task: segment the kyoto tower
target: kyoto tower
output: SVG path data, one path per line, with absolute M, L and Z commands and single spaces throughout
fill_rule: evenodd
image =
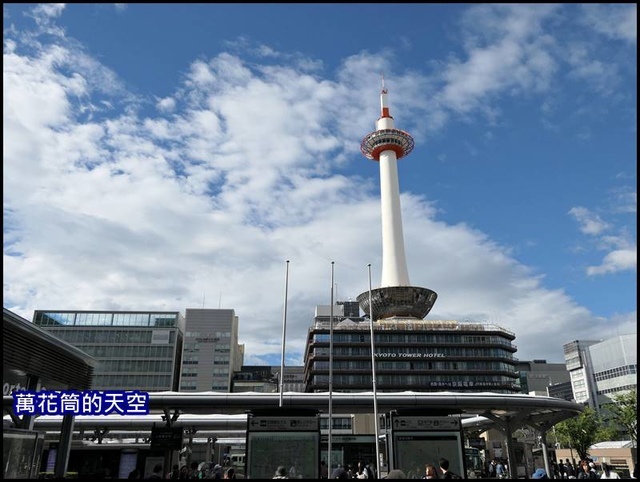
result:
M 383 261 L 381 287 L 371 291 L 372 307 L 372 321 L 395 317 L 406 317 L 422 319 L 428 314 L 437 298 L 437 293 L 428 289 L 410 285 L 404 246 L 397 165 L 397 161 L 410 153 L 414 146 L 414 141 L 409 133 L 395 128 L 395 123 L 390 114 L 388 102 L 388 92 L 384 85 L 384 78 L 380 95 L 381 105 L 381 116 L 376 122 L 376 130 L 365 136 L 361 143 L 361 152 L 369 159 L 378 161 L 380 168 L 382 239 Z M 369 290 L 356 297 L 363 312 L 369 313 Z

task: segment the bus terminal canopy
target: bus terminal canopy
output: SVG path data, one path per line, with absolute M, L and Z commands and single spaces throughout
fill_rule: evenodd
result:
M 520 423 L 544 430 L 563 420 L 580 414 L 584 407 L 579 404 L 558 398 L 517 394 L 433 392 L 385 392 L 375 395 L 379 414 L 393 411 L 427 416 L 455 414 L 484 417 L 486 421 Z M 173 413 L 174 421 L 182 414 L 224 414 L 228 415 L 243 414 L 253 411 L 280 410 L 283 414 L 292 410 L 313 410 L 325 412 L 331 397 L 333 413 L 373 413 L 373 392 L 333 392 L 330 397 L 328 392 L 307 393 L 287 392 L 282 394 L 282 407 L 280 407 L 280 394 L 247 392 L 235 393 L 209 392 L 190 393 L 174 392 L 149 392 L 149 413 Z M 13 396 L 3 396 L 3 411 L 12 413 Z
M 508 421 L 530 425 L 535 428 L 546 429 L 565 419 L 578 415 L 583 409 L 582 405 L 561 399 L 520 394 L 431 392 L 385 392 L 376 394 L 378 413 L 395 411 L 427 416 L 432 415 L 459 414 L 469 416 L 481 416 L 493 421 Z M 149 392 L 149 413 L 208 414 L 243 414 L 251 411 L 280 410 L 284 413 L 293 410 L 316 410 L 320 412 L 328 412 L 329 392 L 309 393 L 287 392 L 282 394 L 282 408 L 279 407 L 280 394 L 247 392 L 237 393 L 206 392 L 194 393 L 169 392 Z M 332 413 L 373 413 L 373 392 L 359 392 L 353 393 L 335 392 L 331 395 Z M 12 396 L 4 396 L 4 410 L 11 410 Z
M 21 379 L 27 376 L 34 377 L 50 386 L 48 388 L 61 387 L 83 390 L 91 387 L 94 368 L 97 363 L 95 359 L 72 345 L 61 340 L 55 336 L 3 307 L 3 372 L 5 376 L 10 373 L 22 380 L 23 385 L 27 382 Z
M 206 392 L 196 393 L 164 392 L 150 392 L 149 397 L 149 407 L 151 416 L 128 427 L 122 427 L 128 417 L 124 416 L 112 426 L 104 417 L 96 417 L 93 426 L 91 420 L 83 417 L 83 428 L 123 428 L 127 430 L 134 430 L 158 421 L 158 414 L 164 414 L 162 419 L 168 425 L 178 422 L 183 415 L 195 429 L 218 425 L 221 421 L 209 421 L 207 415 L 224 414 L 229 416 L 254 412 L 280 414 L 285 416 L 298 412 L 324 412 L 331 398 L 332 414 L 373 413 L 373 392 L 347 393 L 306 393 L 291 392 L 283 393 L 255 393 L 251 392 L 235 393 Z M 400 415 L 433 416 L 454 415 L 465 416 L 474 421 L 466 425 L 463 419 L 463 428 L 473 430 L 479 420 L 485 429 L 496 428 L 502 432 L 510 439 L 514 430 L 526 424 L 544 433 L 557 423 L 581 413 L 584 407 L 579 404 L 556 398 L 517 394 L 432 392 L 385 392 L 376 395 L 378 413 L 396 412 Z M 3 396 L 3 409 L 11 414 L 13 397 Z M 513 446 L 508 444 L 508 462 L 516 461 Z M 222 424 L 235 425 L 240 421 L 225 420 Z M 549 468 L 548 456 L 544 452 L 545 468 Z
M 378 413 L 384 413 L 394 411 L 426 416 L 433 415 L 457 414 L 469 416 L 481 416 L 493 421 L 508 421 L 525 424 L 544 429 L 581 413 L 583 405 L 556 398 L 517 394 L 435 392 L 385 392 L 376 394 Z M 175 392 L 149 392 L 149 413 L 200 414 L 243 414 L 251 411 L 280 410 L 284 413 L 291 410 L 316 410 L 320 412 L 328 412 L 329 392 L 308 393 L 288 392 L 282 394 L 282 407 L 279 407 L 280 393 L 258 393 L 252 392 L 232 393 L 210 392 L 189 393 Z M 332 413 L 373 413 L 373 392 L 359 392 L 353 393 L 335 392 L 331 395 Z M 10 411 L 14 400 L 11 396 L 4 396 L 4 410 Z

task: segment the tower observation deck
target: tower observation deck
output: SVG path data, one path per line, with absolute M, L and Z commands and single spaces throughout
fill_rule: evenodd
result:
M 381 287 L 372 291 L 373 321 L 397 316 L 423 319 L 431 309 L 437 298 L 437 294 L 429 289 L 411 286 L 409 279 L 404 245 L 397 165 L 397 161 L 410 153 L 414 147 L 414 141 L 410 134 L 395 127 L 394 119 L 390 114 L 388 102 L 388 92 L 383 83 L 380 96 L 381 102 L 381 116 L 376 122 L 376 130 L 365 136 L 361 143 L 361 152 L 369 159 L 378 161 L 380 169 L 382 236 L 383 260 Z M 369 313 L 369 291 L 356 297 L 364 313 Z

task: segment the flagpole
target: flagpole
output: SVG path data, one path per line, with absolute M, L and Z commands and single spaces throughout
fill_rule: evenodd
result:
M 374 413 L 375 446 L 376 450 L 376 462 L 377 478 L 380 478 L 380 462 L 379 431 L 379 422 L 377 402 L 377 391 L 376 378 L 375 357 L 374 332 L 374 326 L 372 296 L 371 269 L 371 264 L 368 264 L 369 297 L 370 336 L 371 350 L 372 374 L 373 401 Z
M 279 385 L 279 407 L 283 407 L 283 394 L 284 376 L 285 354 L 286 321 L 287 315 L 288 282 L 289 264 L 290 260 L 286 260 L 286 270 L 285 281 L 284 302 L 283 317 L 282 340 L 282 344 L 281 365 Z
M 329 416 L 328 425 L 328 460 L 329 474 L 330 476 L 333 469 L 332 464 L 332 402 L 333 380 L 333 321 L 334 289 L 334 263 L 332 260 L 331 265 L 331 293 L 330 300 L 331 298 L 330 313 L 330 325 L 329 356 L 329 401 L 328 412 Z

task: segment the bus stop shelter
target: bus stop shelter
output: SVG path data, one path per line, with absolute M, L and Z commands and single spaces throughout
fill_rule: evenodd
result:
M 28 415 L 17 416 L 13 411 L 11 393 L 15 390 L 39 391 L 44 389 L 53 390 L 86 390 L 91 388 L 95 359 L 77 348 L 63 341 L 9 310 L 3 307 L 3 379 L 4 411 L 10 414 L 14 427 L 10 429 L 3 429 L 3 445 L 10 448 L 4 466 L 4 476 L 9 478 L 33 476 L 32 472 L 38 466 L 43 440 L 39 433 L 33 430 L 35 417 Z M 73 429 L 73 415 L 68 415 L 63 418 L 60 430 L 60 450 L 57 454 L 55 476 L 63 477 L 66 470 Z M 31 464 L 15 464 L 11 461 L 31 459 Z

